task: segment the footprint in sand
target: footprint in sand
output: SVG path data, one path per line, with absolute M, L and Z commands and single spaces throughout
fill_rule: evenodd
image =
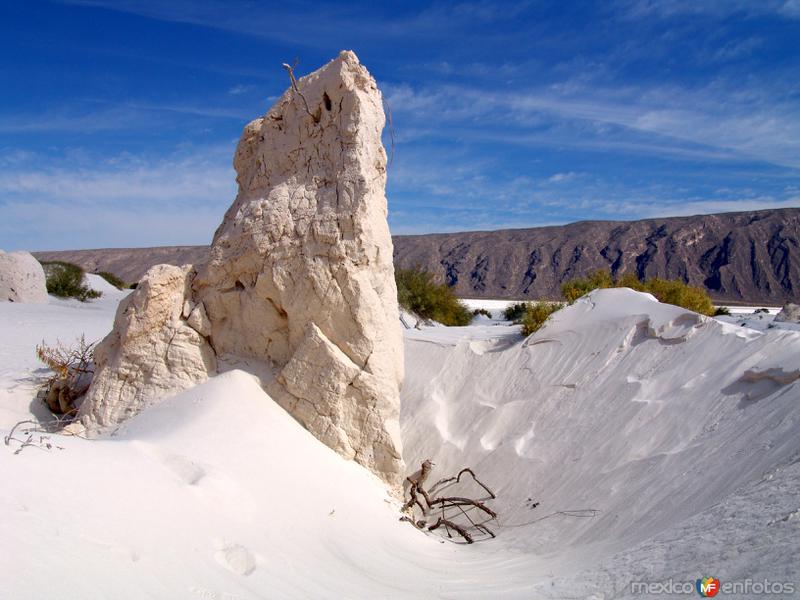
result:
M 135 448 L 145 455 L 158 462 L 168 471 L 181 482 L 190 485 L 197 485 L 207 474 L 204 468 L 187 457 L 179 454 L 172 454 L 165 451 L 152 444 L 135 440 L 133 444 Z
M 205 470 L 199 465 L 184 456 L 178 455 L 168 455 L 161 458 L 162 463 L 170 471 L 181 481 L 189 485 L 196 485 L 206 474 Z
M 216 561 L 221 565 L 236 574 L 246 576 L 251 574 L 255 569 L 255 557 L 248 549 L 241 545 L 237 544 L 231 544 L 217 551 L 214 556 Z

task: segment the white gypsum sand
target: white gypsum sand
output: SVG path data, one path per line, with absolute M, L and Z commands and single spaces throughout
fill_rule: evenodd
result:
M 195 598 L 339 598 L 632 597 L 631 581 L 691 581 L 710 574 L 728 582 L 748 578 L 787 581 L 795 577 L 799 541 L 800 423 L 800 333 L 776 329 L 761 331 L 696 316 L 630 290 L 602 290 L 559 312 L 534 336 L 524 341 L 516 328 L 491 324 L 460 328 L 434 327 L 406 330 L 406 376 L 401 418 L 405 456 L 410 472 L 426 457 L 435 461 L 434 480 L 468 465 L 498 493 L 496 539 L 468 546 L 449 543 L 398 521 L 397 505 L 377 478 L 318 442 L 263 392 L 251 375 L 230 371 L 138 415 L 112 436 L 96 440 L 51 436 L 60 449 L 0 447 L 0 526 L 4 547 L 0 560 L 5 595 L 15 598 Z M 117 298 L 109 292 L 91 303 L 52 300 L 46 305 L 0 305 L 4 341 L 0 349 L 0 426 L 5 436 L 15 421 L 30 416 L 37 368 L 33 347 L 39 340 L 98 338 L 110 329 Z

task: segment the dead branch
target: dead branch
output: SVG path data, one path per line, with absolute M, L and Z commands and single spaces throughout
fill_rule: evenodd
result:
M 430 503 L 431 508 L 436 505 L 463 506 L 473 506 L 483 511 L 491 517 L 496 519 L 497 515 L 492 509 L 487 507 L 480 501 L 459 497 L 447 497 L 443 498 L 439 498 L 433 499 Z
M 430 460 L 425 460 L 422 464 L 420 470 L 407 477 L 406 481 L 410 483 L 409 493 L 410 497 L 407 503 L 403 506 L 402 511 L 404 512 L 417 504 L 424 514 L 426 510 L 421 504 L 417 496 L 418 492 L 422 494 L 430 508 L 429 496 L 422 486 L 429 475 L 431 470 L 434 465 Z
M 464 473 L 469 473 L 475 482 L 486 491 L 491 499 L 496 499 L 496 494 L 478 479 L 470 468 L 465 468 L 460 471 L 456 477 L 451 477 L 442 479 L 432 486 L 430 492 L 432 493 L 438 490 L 443 485 L 454 482 L 456 483 L 460 483 L 461 477 Z
M 302 100 L 306 111 L 309 116 L 311 116 L 315 123 L 319 122 L 321 116 L 319 111 L 315 114 L 310 111 L 308 103 L 304 95 L 300 91 L 293 71 L 293 67 L 286 63 L 283 63 L 282 66 L 289 74 L 292 89 Z
M 10 431 L 4 438 L 4 444 L 9 447 L 13 441 L 18 443 L 19 447 L 15 450 L 14 455 L 20 454 L 25 447 L 34 447 L 44 451 L 49 451 L 55 448 L 60 450 L 64 448 L 54 444 L 50 441 L 51 437 L 42 433 L 51 433 L 41 428 L 41 424 L 32 420 L 24 420 L 15 424 Z M 19 427 L 19 434 L 25 437 L 21 439 L 15 436 Z M 31 427 L 21 427 L 26 424 L 31 424 Z
M 25 447 L 35 447 L 46 452 L 55 449 L 63 450 L 64 448 L 53 443 L 50 435 L 43 435 L 56 433 L 60 435 L 78 437 L 82 439 L 90 439 L 79 433 L 63 430 L 64 426 L 69 423 L 70 419 L 56 417 L 52 420 L 41 422 L 33 420 L 24 420 L 17 422 L 3 439 L 5 446 L 11 446 L 13 441 L 19 445 L 13 454 L 18 455 Z
M 464 528 L 453 522 L 446 519 L 440 517 L 435 524 L 428 527 L 428 531 L 433 531 L 443 525 L 447 527 L 451 528 L 461 535 L 465 539 L 468 544 L 472 544 L 474 541 L 470 535 Z
M 443 526 L 449 539 L 453 537 L 451 531 L 457 533 L 469 544 L 475 542 L 474 531 L 478 532 L 494 538 L 495 534 L 486 526 L 486 522 L 497 519 L 497 513 L 487 506 L 482 499 L 474 499 L 463 496 L 451 496 L 441 497 L 435 496 L 435 492 L 443 487 L 460 483 L 463 473 L 469 473 L 477 484 L 490 495 L 488 499 L 495 499 L 496 495 L 490 488 L 478 480 L 471 468 L 462 469 L 457 476 L 441 479 L 429 489 L 425 489 L 424 484 L 429 476 L 434 465 L 429 459 L 422 463 L 420 470 L 407 477 L 409 498 L 402 508 L 403 512 L 408 514 L 400 520 L 411 522 L 417 529 L 424 530 L 428 522 L 427 518 L 433 509 L 440 513 L 433 525 L 427 526 L 427 531 L 433 531 Z M 481 511 L 486 516 L 485 520 L 480 521 L 471 517 L 469 511 L 474 509 Z M 422 518 L 414 517 L 413 512 L 415 507 L 419 509 Z M 458 523 L 454 518 L 465 519 L 466 523 Z M 420 496 L 425 500 L 425 506 L 420 499 Z M 447 513 L 456 511 L 452 516 Z

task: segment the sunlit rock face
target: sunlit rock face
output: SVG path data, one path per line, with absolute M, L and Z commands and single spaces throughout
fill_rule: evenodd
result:
M 303 78 L 285 92 L 267 114 L 246 125 L 233 159 L 240 191 L 215 234 L 208 260 L 195 268 L 157 267 L 146 274 L 147 289 L 138 289 L 117 316 L 115 328 L 99 349 L 98 373 L 82 412 L 89 422 L 106 425 L 117 422 L 177 389 L 182 389 L 215 372 L 217 357 L 238 358 L 267 366 L 275 377 L 264 380 L 268 392 L 314 435 L 341 454 L 362 464 L 393 485 L 400 484 L 402 468 L 399 433 L 399 388 L 403 375 L 403 353 L 385 198 L 386 154 L 381 142 L 384 117 L 381 95 L 374 80 L 353 53 L 345 51 L 327 65 Z M 177 338 L 181 346 L 177 362 L 168 355 Z M 139 359 L 149 366 L 143 370 L 132 368 Z M 146 357 L 140 350 L 145 344 L 154 348 Z M 153 374 L 143 384 L 142 372 Z

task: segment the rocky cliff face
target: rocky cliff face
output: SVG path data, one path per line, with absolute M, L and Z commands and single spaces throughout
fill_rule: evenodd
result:
M 555 227 L 394 237 L 394 258 L 397 266 L 405 268 L 418 265 L 439 275 L 440 279 L 454 285 L 458 294 L 465 297 L 529 298 L 558 298 L 563 281 L 599 268 L 620 272 L 629 270 L 648 277 L 685 278 L 695 285 L 705 286 L 717 301 L 779 304 L 800 297 L 800 209 L 783 209 L 625 222 L 585 222 Z M 128 281 L 136 281 L 152 265 L 161 262 L 176 264 L 203 261 L 208 252 L 207 246 L 85 250 L 35 253 L 41 260 L 66 260 L 79 264 L 89 271 L 109 270 Z
M 395 261 L 398 267 L 418 266 L 436 273 L 464 297 L 559 298 L 561 283 L 597 269 L 610 269 L 614 274 L 632 272 L 643 278 L 679 278 L 705 288 L 717 300 L 781 304 L 800 295 L 800 209 L 774 210 L 623 222 L 580 222 L 564 226 L 530 229 L 395 237 Z
M 214 373 L 219 359 L 260 365 L 266 390 L 313 434 L 342 455 L 365 466 L 396 487 L 403 471 L 399 434 L 399 387 L 403 374 L 403 353 L 385 195 L 386 155 L 380 139 L 384 118 L 381 96 L 374 80 L 352 52 L 342 52 L 336 60 L 296 82 L 266 114 L 245 126 L 234 160 L 239 191 L 216 233 L 211 248 L 196 266 L 157 265 L 148 271 L 133 294 L 120 305 L 113 332 L 99 345 L 96 375 L 81 411 L 82 422 L 90 427 L 115 424 L 149 405 Z

